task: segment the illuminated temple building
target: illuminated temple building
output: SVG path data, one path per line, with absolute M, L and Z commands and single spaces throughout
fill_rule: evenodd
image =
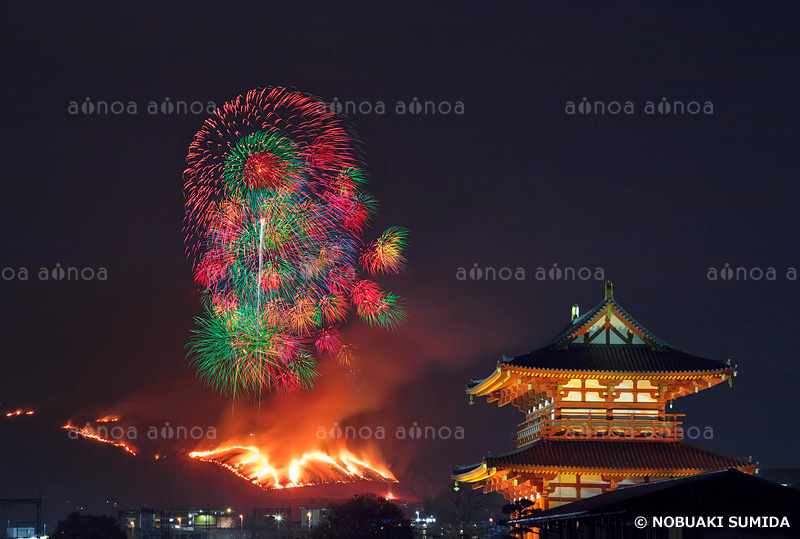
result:
M 486 492 L 499 492 L 511 501 L 531 500 L 534 509 L 545 510 L 625 486 L 731 468 L 753 474 L 756 467 L 754 463 L 716 454 L 684 443 L 680 415 L 664 413 L 673 400 L 731 380 L 737 373 L 730 362 L 702 358 L 671 348 L 640 324 L 615 301 L 611 282 L 605 284 L 605 299 L 582 317 L 574 305 L 570 325 L 543 348 L 517 357 L 503 359 L 486 379 L 474 380 L 466 387 L 469 397 L 484 397 L 500 406 L 511 404 L 524 414 L 524 421 L 518 425 L 512 451 L 487 455 L 480 463 L 456 468 L 452 473 L 457 485 L 467 483 Z

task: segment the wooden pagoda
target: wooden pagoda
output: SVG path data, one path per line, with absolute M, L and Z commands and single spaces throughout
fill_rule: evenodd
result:
M 574 305 L 571 324 L 545 347 L 518 357 L 504 358 L 488 378 L 473 381 L 466 387 L 470 399 L 484 396 L 501 406 L 511 404 L 526 415 L 516 430 L 512 451 L 486 456 L 481 463 L 456 468 L 451 474 L 457 483 L 470 483 L 486 492 L 501 492 L 508 501 L 530 500 L 535 508 L 545 510 L 624 486 L 730 468 L 755 473 L 754 463 L 712 453 L 684 442 L 680 415 L 664 413 L 672 400 L 733 379 L 737 370 L 727 362 L 697 357 L 670 347 L 636 321 L 614 300 L 612 283 L 605 284 L 605 298 L 599 305 L 581 316 Z

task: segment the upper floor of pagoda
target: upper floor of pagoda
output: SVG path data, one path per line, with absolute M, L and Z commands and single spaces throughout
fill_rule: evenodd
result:
M 663 409 L 666 402 L 690 393 L 694 393 L 730 379 L 735 373 L 735 367 L 728 362 L 700 357 L 672 348 L 636 320 L 615 300 L 612 282 L 606 282 L 603 302 L 582 315 L 574 305 L 570 324 L 554 338 L 541 348 L 516 357 L 504 357 L 489 376 L 480 380 L 473 380 L 466 386 L 469 396 L 486 396 L 490 402 L 498 401 L 500 406 L 511 403 L 526 413 L 555 403 L 556 408 L 583 408 L 588 413 L 596 413 L 600 409 Z

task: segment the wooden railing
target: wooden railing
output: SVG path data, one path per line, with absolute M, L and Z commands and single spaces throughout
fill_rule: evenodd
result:
M 605 416 L 583 416 L 554 419 L 533 418 L 519 424 L 515 437 L 514 447 L 521 447 L 542 438 L 557 439 L 605 440 L 612 439 L 636 441 L 675 441 L 683 439 L 682 418 L 685 414 L 661 414 L 653 417 L 639 416 L 616 417 L 609 419 Z

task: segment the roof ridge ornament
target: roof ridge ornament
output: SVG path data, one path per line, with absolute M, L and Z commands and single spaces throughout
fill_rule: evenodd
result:
M 605 286 L 605 295 L 604 300 L 607 301 L 614 301 L 613 284 L 611 281 L 606 281 Z

